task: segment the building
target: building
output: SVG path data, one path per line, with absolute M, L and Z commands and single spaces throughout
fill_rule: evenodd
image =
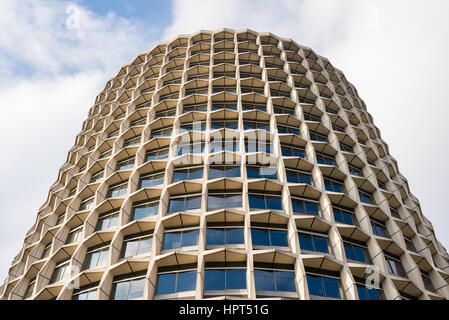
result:
M 0 289 L 2 299 L 185 299 L 222 298 L 347 299 L 447 299 L 449 295 L 449 255 L 436 238 L 431 224 L 421 212 L 419 202 L 413 194 L 354 86 L 325 58 L 291 40 L 249 30 L 223 30 L 201 31 L 158 44 L 124 66 L 97 97 L 68 157 L 25 239 L 23 248 L 14 259 L 7 278 Z

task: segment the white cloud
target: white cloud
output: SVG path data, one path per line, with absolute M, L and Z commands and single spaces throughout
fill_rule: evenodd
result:
M 140 51 L 152 46 L 156 36 L 151 26 L 143 26 L 140 22 L 127 20 L 112 13 L 103 16 L 99 16 L 81 6 L 75 7 L 80 16 L 78 28 L 67 28 L 66 23 L 70 15 L 65 10 L 72 2 L 51 0 L 30 1 L 2 0 L 0 4 L 0 98 L 3 123 L 0 127 L 0 143 L 3 151 L 0 160 L 0 195 L 0 212 L 2 223 L 0 227 L 0 283 L 5 276 L 13 257 L 19 252 L 26 232 L 34 223 L 38 209 L 45 201 L 49 187 L 55 182 L 60 166 L 66 161 L 67 153 L 72 146 L 90 107 L 108 79 L 116 74 L 122 65 L 135 57 Z
M 449 30 L 449 21 L 445 16 L 449 8 L 449 1 L 432 1 L 431 5 L 418 1 L 339 1 L 328 0 L 282 1 L 251 1 L 231 0 L 219 3 L 211 1 L 195 0 L 184 1 L 176 0 L 173 6 L 173 23 L 165 31 L 166 37 L 173 37 L 178 34 L 193 32 L 200 29 L 235 28 L 249 28 L 259 32 L 268 31 L 282 37 L 291 37 L 299 43 L 311 47 L 319 54 L 329 58 L 333 65 L 342 70 L 346 76 L 356 87 L 390 148 L 390 152 L 398 161 L 401 172 L 408 178 L 411 190 L 420 200 L 423 212 L 432 222 L 439 240 L 449 249 L 449 235 L 446 230 L 449 225 L 445 199 L 449 191 L 449 174 L 445 167 L 449 159 L 449 150 L 446 145 L 449 133 L 446 122 L 449 115 L 445 95 L 449 91 L 447 77 L 449 70 L 449 44 L 446 40 Z

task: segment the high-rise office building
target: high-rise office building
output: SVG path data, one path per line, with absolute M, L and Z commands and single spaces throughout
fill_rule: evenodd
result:
M 200 31 L 157 44 L 124 66 L 97 97 L 43 206 L 39 209 L 35 223 L 26 235 L 22 250 L 14 259 L 7 278 L 0 289 L 2 299 L 239 299 L 245 298 L 322 299 L 449 299 L 449 256 L 435 236 L 432 225 L 421 212 L 419 202 L 413 194 L 354 86 L 325 58 L 291 40 L 249 30 Z

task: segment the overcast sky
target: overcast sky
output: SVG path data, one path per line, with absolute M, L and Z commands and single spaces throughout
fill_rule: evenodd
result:
M 235 28 L 249 28 L 259 32 L 268 31 L 283 37 L 289 37 L 325 56 L 354 84 L 390 148 L 390 152 L 398 161 L 400 170 L 408 179 L 411 190 L 420 200 L 423 213 L 432 221 L 441 242 L 449 249 L 449 216 L 445 200 L 449 192 L 449 174 L 445 164 L 449 163 L 448 126 L 449 105 L 447 101 L 449 66 L 449 0 L 433 1 L 285 0 L 171 1 L 84 0 L 70 1 L 43 0 L 0 0 L 0 105 L 3 120 L 0 129 L 0 258 L 0 283 L 5 278 L 12 259 L 20 250 L 25 234 L 34 222 L 38 209 L 46 199 L 49 187 L 55 182 L 59 168 L 65 162 L 68 150 L 72 147 L 97 93 L 104 87 L 107 80 L 116 74 L 122 65 L 135 57 L 139 51 L 151 48 L 156 42 L 169 39 L 180 33 L 191 33 L 200 29 Z

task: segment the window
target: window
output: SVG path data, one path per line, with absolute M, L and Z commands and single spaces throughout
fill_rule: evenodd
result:
M 211 140 L 210 149 L 210 153 L 223 151 L 238 152 L 239 150 L 239 144 L 237 138 L 229 138 L 225 139 L 215 139 Z
M 174 170 L 173 181 L 174 182 L 182 181 L 184 180 L 201 179 L 203 176 L 203 168 L 202 166 L 200 167 L 195 167 L 177 168 Z
M 306 274 L 309 293 L 312 300 L 314 297 L 322 297 L 334 299 L 341 299 L 343 295 L 340 283 L 340 279 L 336 277 L 332 277 L 315 274 L 308 273 Z
M 326 191 L 341 193 L 346 193 L 346 188 L 345 190 L 344 182 L 324 177 L 324 182 Z
M 243 125 L 244 123 L 244 130 L 254 130 L 256 129 L 270 131 L 270 123 L 269 121 L 255 120 L 247 120 L 245 119 Z
M 197 274 L 196 270 L 188 270 L 190 271 L 185 271 L 162 273 L 158 273 L 158 279 L 157 284 L 156 295 L 169 294 L 186 291 L 192 291 L 196 289 L 196 280 Z M 161 267 L 159 270 L 163 270 Z
M 103 178 L 104 172 L 104 170 L 101 170 L 93 174 L 92 175 L 90 179 L 89 183 L 94 183 L 99 181 Z
M 287 181 L 291 183 L 302 183 L 310 185 L 312 185 L 311 173 L 306 172 L 294 169 L 292 169 L 286 168 L 286 173 Z
M 184 105 L 183 108 L 183 113 L 186 113 L 192 111 L 204 112 L 207 111 L 207 103 L 194 103 L 196 104 L 192 104 Z
M 297 197 L 292 197 L 292 207 L 294 215 L 299 214 L 310 215 L 319 216 L 319 212 L 320 210 L 318 201 L 314 201 L 309 199 L 305 199 Z
M 248 196 L 249 200 L 249 204 L 250 210 L 260 210 L 264 209 L 277 210 L 283 210 L 282 203 L 282 199 L 281 194 L 275 194 L 269 195 L 260 193 L 260 191 L 251 191 L 250 189 Z
M 213 190 L 209 191 L 208 196 L 208 210 L 212 210 L 226 208 L 242 208 L 242 189 L 238 190 Z
M 349 164 L 348 165 L 349 173 L 354 176 L 364 177 L 364 175 L 362 169 L 356 166 Z
M 407 237 L 404 236 L 404 239 L 406 247 L 409 251 L 416 252 L 417 252 L 417 251 L 412 241 L 412 240 Z
M 241 92 L 242 94 L 249 93 L 257 93 L 263 95 L 264 95 L 264 89 L 263 87 L 259 87 L 247 86 L 241 85 Z
M 275 115 L 276 114 L 288 114 L 294 116 L 295 116 L 295 108 L 286 107 L 277 105 L 273 105 Z
M 251 228 L 251 234 L 252 242 L 253 246 L 270 246 L 287 247 L 289 246 L 287 236 L 287 227 L 283 225 L 276 225 L 264 226 L 257 224 L 253 224 Z
M 190 228 L 188 229 L 182 229 L 166 231 L 164 237 L 164 241 L 163 245 L 162 250 L 167 250 L 180 248 L 182 247 L 197 246 L 198 242 L 199 230 Z
M 304 159 L 305 157 L 305 151 L 304 147 L 290 145 L 282 144 L 281 142 L 281 146 L 282 156 L 288 156 L 299 157 Z
M 230 102 L 225 101 L 222 101 L 218 102 L 212 102 L 212 111 L 214 111 L 223 109 L 227 108 L 225 109 L 237 110 L 237 101 L 228 101 Z
M 130 122 L 130 127 L 136 126 L 143 125 L 146 123 L 146 116 L 139 118 Z
M 98 282 L 92 285 L 88 285 L 80 288 L 79 289 L 75 289 L 72 295 L 72 300 L 96 300 L 97 294 L 97 290 Z
M 168 158 L 168 156 L 169 148 L 167 147 L 163 148 L 151 150 L 148 150 L 145 155 L 145 162 L 156 160 L 164 159 Z
M 327 235 L 302 231 L 298 233 L 301 252 L 304 253 L 318 252 L 332 254 L 332 249 L 330 245 L 329 238 Z
M 309 131 L 309 133 L 310 139 L 314 141 L 327 142 L 327 135 L 317 132 L 313 131 Z
M 71 197 L 75 195 L 76 193 L 77 187 L 72 188 L 69 192 L 69 193 L 67 197 Z
M 43 252 L 41 256 L 41 259 L 47 258 L 48 257 L 51 250 L 51 246 L 52 244 L 51 242 L 47 244 L 44 248 Z
M 208 94 L 208 88 L 206 85 L 205 87 L 191 88 L 185 89 L 185 96 L 191 95 L 194 94 Z
M 246 289 L 246 269 L 242 268 L 208 268 L 206 267 L 205 271 L 204 290 L 225 290 L 242 289 Z
M 235 71 L 227 71 L 229 72 L 223 71 L 217 71 L 213 72 L 213 77 L 216 78 L 222 77 L 224 76 L 228 77 L 235 78 Z M 232 64 L 234 63 L 233 61 Z M 215 61 L 216 63 L 216 60 Z
M 388 271 L 391 274 L 402 277 L 407 278 L 407 275 L 400 260 L 400 258 L 392 254 L 386 253 L 384 251 L 386 263 Z
M 268 141 L 261 139 L 256 140 L 245 138 L 245 149 L 247 153 L 252 152 L 260 152 L 271 153 L 271 146 L 270 141 Z
M 66 260 L 57 264 L 54 269 L 53 273 L 50 280 L 50 284 L 55 283 L 64 279 L 69 276 L 69 268 L 70 270 L 69 264 L 69 260 L 70 259 Z
M 246 111 L 247 110 L 258 110 L 266 112 L 266 103 L 254 102 L 250 102 L 242 101 L 242 110 Z
M 367 287 L 366 286 L 363 281 L 360 281 L 360 283 L 356 283 L 357 293 L 358 291 L 359 300 L 384 300 L 386 299 L 382 289 L 381 288 Z
M 108 229 L 116 226 L 118 222 L 119 211 L 118 210 L 114 210 L 114 211 L 107 212 L 100 215 L 98 219 L 95 231 L 107 230 Z
M 373 218 L 370 218 L 371 223 L 372 231 L 374 235 L 383 237 L 390 238 L 390 236 L 387 228 L 384 222 L 377 220 Z
M 435 288 L 428 273 L 421 271 L 421 275 L 423 280 L 424 286 L 426 289 L 427 290 L 432 292 L 436 292 Z
M 333 123 L 332 122 L 332 127 L 334 131 L 343 132 L 345 132 L 345 128 L 340 126 Z
M 139 144 L 141 139 L 141 138 L 140 134 L 139 136 L 135 136 L 124 140 L 123 147 L 134 146 Z
M 321 116 L 319 116 L 306 112 L 304 112 L 304 119 L 307 121 L 321 122 Z
M 240 170 L 241 172 L 240 165 L 215 165 L 211 164 L 209 168 L 209 179 L 212 179 L 226 177 L 241 177 Z
M 206 233 L 206 245 L 223 245 L 244 244 L 244 231 L 243 227 L 239 224 L 234 224 L 230 223 L 226 224 L 216 222 L 218 223 L 208 223 Z
M 163 184 L 165 175 L 165 171 L 164 170 L 159 172 L 141 175 L 140 177 L 139 184 L 139 189 L 144 188 L 151 187 Z
M 36 278 L 34 278 L 30 280 L 27 286 L 27 288 L 23 297 L 25 299 L 26 299 L 32 296 L 33 294 L 36 281 Z
M 72 229 L 71 229 L 68 235 L 66 240 L 66 244 L 75 243 L 77 243 L 81 238 L 82 233 L 83 229 L 83 225 L 80 225 L 76 227 Z
M 169 109 L 161 110 L 156 112 L 155 115 L 155 119 L 161 118 L 164 117 L 168 117 L 175 116 L 176 114 L 176 108 L 171 108 Z
M 400 217 L 398 210 L 392 207 L 390 207 L 390 211 L 392 216 L 396 218 L 401 219 L 401 215 Z
M 332 208 L 333 210 L 334 218 L 337 223 L 341 223 L 345 224 L 358 226 L 358 225 L 353 209 L 346 208 L 334 206 Z
M 159 197 L 155 197 L 148 200 L 147 200 L 133 204 L 132 209 L 132 220 L 137 220 L 156 215 L 158 214 L 159 206 Z
M 130 169 L 134 167 L 135 157 L 131 157 L 118 161 L 116 167 L 116 171 L 121 170 L 126 170 Z
M 326 165 L 330 165 L 337 166 L 335 159 L 335 157 L 333 156 L 322 153 L 316 152 L 317 163 L 319 164 Z
M 291 96 L 291 95 L 290 91 L 286 91 L 278 90 L 271 88 L 270 89 L 270 95 L 273 97 L 286 97 L 290 98 Z M 269 66 L 272 67 L 278 67 L 280 66 L 272 65 L 274 66 Z M 269 81 L 271 81 L 270 79 Z M 267 66 L 267 63 L 266 64 Z
M 94 268 L 98 266 L 101 266 L 106 264 L 107 262 L 109 250 L 109 244 L 105 245 L 107 246 L 103 245 L 97 246 L 96 247 L 88 248 L 87 251 L 83 266 L 83 270 Z
M 372 264 L 370 256 L 368 249 L 365 244 L 357 243 L 356 243 L 352 241 L 344 241 L 344 249 L 346 254 L 346 258 L 351 261 L 359 262 L 368 264 Z
M 134 275 L 129 275 L 128 274 L 129 278 L 121 279 L 124 277 L 116 277 L 114 278 L 111 295 L 111 300 L 131 300 L 141 298 L 143 297 L 144 291 L 145 280 L 144 276 L 139 273 L 139 277 L 131 277 Z M 120 279 L 116 281 L 115 279 Z
M 248 179 L 258 179 L 262 178 L 271 179 L 277 179 L 277 167 L 273 167 L 261 165 L 247 165 L 246 170 L 247 168 L 247 175 Z
M 83 200 L 82 201 L 80 205 L 79 210 L 80 211 L 88 210 L 92 208 L 94 203 L 94 195 Z
M 112 152 L 112 148 L 107 150 L 106 150 L 102 152 L 99 156 L 99 159 L 102 159 L 110 156 Z
M 178 145 L 178 152 L 177 154 L 178 156 L 191 153 L 192 154 L 203 153 L 204 151 L 205 142 L 203 141 L 195 141 L 191 142 L 180 142 Z
M 359 189 L 358 188 L 359 193 L 359 197 L 361 202 L 366 204 L 370 204 L 374 205 L 376 204 L 374 198 L 372 194 L 366 191 Z
M 213 88 L 213 94 L 220 92 L 226 92 L 235 93 L 236 91 L 236 86 L 234 85 L 214 85 Z
M 174 196 L 170 198 L 169 204 L 168 213 L 180 212 L 188 210 L 193 210 L 202 208 L 201 207 L 201 195 L 184 195 L 182 196 Z
M 63 222 L 65 218 L 65 213 L 62 214 L 58 216 L 55 226 L 56 225 L 60 225 L 62 222 L 63 224 Z
M 150 139 L 161 137 L 167 137 L 171 135 L 172 133 L 172 125 L 156 129 L 152 129 L 151 132 Z
M 277 124 L 278 133 L 281 134 L 291 134 L 300 135 L 299 130 L 299 128 L 297 127 L 292 126 L 283 124 Z
M 242 79 L 247 78 L 252 78 L 261 79 L 262 77 L 260 73 L 248 72 L 242 72 L 241 70 L 240 74 L 240 78 Z M 249 60 L 244 60 L 240 59 L 240 64 L 242 64 L 242 62 L 249 63 L 251 63 L 247 61 Z M 258 66 L 258 61 L 257 64 Z
M 377 179 L 378 186 L 382 189 L 385 190 L 387 190 L 387 188 L 384 182 L 381 181 Z
M 109 198 L 115 197 L 119 197 L 125 195 L 127 191 L 128 181 L 124 182 L 121 182 L 117 184 L 115 184 L 109 187 L 106 197 Z
M 212 119 L 211 122 L 211 130 L 222 129 L 222 128 L 233 129 L 238 129 L 238 120 L 236 119 Z
M 295 271 L 273 270 L 257 268 L 258 269 L 254 269 L 255 286 L 257 291 L 277 291 L 292 292 L 296 292 L 295 277 Z
M 192 122 L 180 123 L 180 133 L 186 132 L 189 131 L 197 132 L 201 132 L 206 130 L 206 121 L 196 121 Z
M 339 142 L 339 144 L 341 151 L 352 153 L 354 153 L 353 148 L 353 147 L 342 142 Z
M 125 236 L 122 247 L 121 252 L 121 258 L 126 258 L 150 252 L 152 247 L 152 235 L 153 231 L 146 231 L 148 232 L 134 234 Z

